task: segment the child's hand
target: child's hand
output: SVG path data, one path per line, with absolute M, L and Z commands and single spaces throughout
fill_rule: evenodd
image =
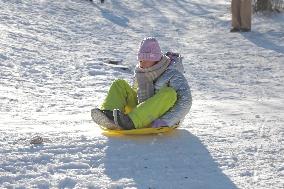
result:
M 154 121 L 151 123 L 151 124 L 153 128 L 156 128 L 164 126 L 168 126 L 168 125 L 164 120 L 158 119 Z

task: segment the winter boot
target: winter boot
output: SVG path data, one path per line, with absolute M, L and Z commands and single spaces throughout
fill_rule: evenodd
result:
M 114 111 L 108 110 L 102 110 L 98 109 L 103 113 L 104 113 L 106 117 L 110 119 L 112 121 L 114 121 L 113 112 Z
M 232 33 L 239 32 L 240 32 L 240 29 L 238 28 L 231 28 L 230 32 Z
M 122 129 L 119 126 L 114 123 L 114 118 L 112 114 L 112 111 L 108 110 L 101 110 L 97 108 L 91 110 L 91 116 L 94 122 L 101 126 L 105 127 L 106 128 L 114 130 L 117 129 Z
M 117 125 L 123 129 L 128 130 L 135 129 L 135 127 L 132 121 L 128 115 L 126 115 L 119 110 L 118 109 L 114 109 L 116 110 L 113 110 L 114 121 L 116 125 Z

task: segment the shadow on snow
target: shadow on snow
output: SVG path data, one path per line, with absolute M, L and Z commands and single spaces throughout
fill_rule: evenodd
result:
M 179 129 L 170 134 L 149 136 L 129 136 L 110 138 L 107 144 L 108 148 L 106 154 L 104 162 L 105 168 L 105 174 L 113 181 L 119 182 L 127 179 L 132 181 L 134 187 L 141 188 L 189 188 L 210 188 L 227 189 L 236 188 L 233 182 L 223 173 L 206 148 L 198 138 L 186 130 Z
M 253 31 L 250 33 L 242 33 L 242 34 L 245 38 L 253 43 L 258 46 L 266 49 L 275 51 L 275 52 L 284 54 L 284 45 L 281 46 L 277 44 L 268 38 L 280 39 L 284 37 L 284 34 L 280 32 L 273 32 L 261 33 L 257 31 Z

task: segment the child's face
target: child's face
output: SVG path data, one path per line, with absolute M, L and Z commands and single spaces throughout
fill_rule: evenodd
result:
M 143 60 L 139 62 L 139 66 L 142 68 L 148 68 L 156 64 L 158 62 L 156 61 L 151 61 Z

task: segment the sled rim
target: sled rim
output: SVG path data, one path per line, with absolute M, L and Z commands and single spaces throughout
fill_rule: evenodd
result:
M 167 127 L 149 128 L 134 129 L 130 130 L 111 130 L 106 128 L 102 126 L 99 127 L 103 130 L 104 135 L 105 134 L 118 135 L 143 135 L 158 134 L 170 132 L 176 129 L 178 126 Z

